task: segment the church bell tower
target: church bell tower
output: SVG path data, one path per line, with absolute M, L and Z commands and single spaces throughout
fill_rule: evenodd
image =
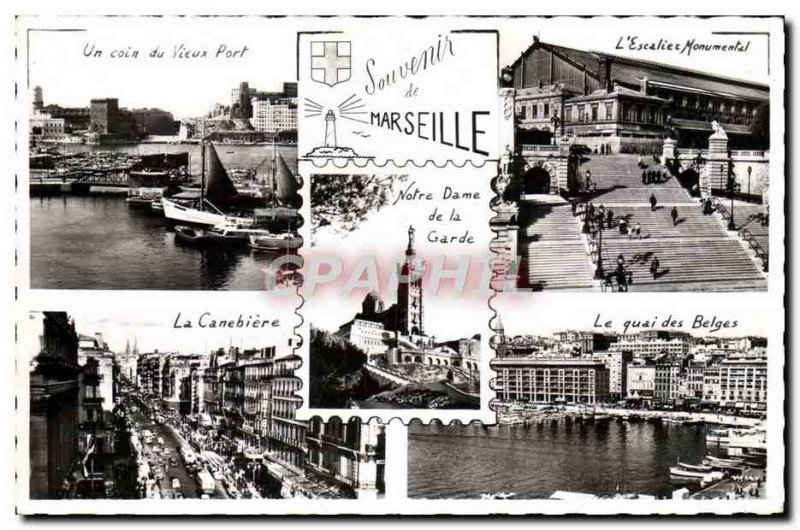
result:
M 409 225 L 408 234 L 408 243 L 403 264 L 398 267 L 398 290 L 397 294 L 398 320 L 398 331 L 405 335 L 424 335 L 423 315 L 422 271 L 416 267 L 421 264 L 417 263 L 414 242 L 415 229 Z

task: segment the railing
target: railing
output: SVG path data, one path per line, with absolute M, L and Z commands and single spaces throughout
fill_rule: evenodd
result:
M 550 153 L 555 152 L 559 152 L 560 148 L 558 145 L 549 145 L 541 144 L 543 145 L 533 144 L 524 144 L 521 148 L 522 153 L 531 152 L 545 152 Z
M 762 260 L 764 271 L 768 273 L 768 253 L 758 242 L 753 234 L 747 229 L 745 228 L 738 231 L 743 240 L 748 243 L 755 253 L 758 258 Z
M 337 473 L 331 471 L 323 467 L 311 462 L 307 462 L 306 467 L 314 472 L 333 479 L 348 486 L 356 488 L 358 482 L 353 478 L 344 476 Z
M 767 150 L 731 150 L 731 157 L 734 158 L 738 157 L 743 158 L 766 158 L 767 154 Z
M 723 220 L 730 220 L 730 214 L 727 208 L 725 207 L 720 199 L 715 196 L 712 200 L 712 204 L 717 212 L 719 212 Z

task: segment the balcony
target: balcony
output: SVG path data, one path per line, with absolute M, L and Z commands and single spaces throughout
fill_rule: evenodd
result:
M 306 469 L 323 476 L 334 480 L 338 482 L 353 488 L 356 488 L 358 484 L 356 479 L 338 474 L 316 464 L 310 462 L 306 462 Z

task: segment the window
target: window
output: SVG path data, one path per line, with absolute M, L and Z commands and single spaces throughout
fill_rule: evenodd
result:
M 546 117 L 550 115 L 550 107 L 549 103 L 544 103 L 543 113 L 543 117 Z
M 613 112 L 613 104 L 612 102 L 608 102 L 606 103 L 605 104 L 605 120 L 612 120 Z
M 566 111 L 567 121 L 569 122 L 573 122 L 574 120 L 573 110 L 573 106 L 568 106 L 567 108 L 566 106 Z
M 592 104 L 591 107 L 591 120 L 593 121 L 597 121 L 598 119 L 598 113 L 599 105 L 597 104 Z
M 525 105 L 521 105 L 520 107 L 519 105 L 517 112 L 520 118 L 522 119 L 526 119 L 527 117 L 527 108 Z
M 533 119 L 537 119 L 538 117 L 538 106 L 539 105 L 535 104 L 533 105 L 532 106 L 532 111 L 531 118 Z
M 584 105 L 578 105 L 578 121 L 582 121 L 581 122 L 585 121 L 585 110 Z

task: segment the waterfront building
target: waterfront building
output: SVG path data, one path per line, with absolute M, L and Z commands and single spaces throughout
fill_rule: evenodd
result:
M 494 384 L 498 399 L 504 402 L 520 401 L 538 403 L 593 404 L 606 400 L 609 396 L 609 370 L 600 359 L 541 356 L 509 357 L 492 359 L 491 365 L 496 374 Z
M 62 141 L 66 139 L 65 120 L 61 118 L 55 118 L 50 114 L 37 111 L 30 117 L 29 124 L 29 129 L 32 139 L 44 141 Z
M 684 373 L 683 370 L 682 358 L 677 357 L 667 354 L 663 354 L 655 360 L 655 384 L 654 399 L 657 404 L 672 404 L 680 397 L 681 393 L 682 381 Z
M 767 400 L 767 362 L 766 353 L 760 352 L 742 353 L 728 356 L 719 363 L 720 405 L 745 410 L 766 410 Z
M 119 107 L 119 100 L 115 98 L 98 98 L 90 100 L 90 114 L 89 141 L 96 143 L 110 143 L 131 141 L 136 139 L 139 135 L 132 113 Z
M 628 363 L 626 376 L 627 386 L 626 398 L 638 400 L 649 403 L 653 401 L 655 393 L 656 365 L 651 361 L 640 360 Z
M 173 115 L 169 112 L 158 108 L 143 108 L 139 109 L 133 109 L 130 111 L 134 122 L 138 131 L 145 136 L 160 135 L 170 136 L 178 133 L 180 123 L 174 119 Z
M 253 98 L 251 103 L 252 109 L 252 123 L 255 130 L 272 134 L 276 134 L 285 131 L 296 131 L 298 127 L 297 114 L 297 103 L 286 100 L 261 100 Z
M 702 401 L 705 373 L 707 366 L 707 362 L 695 359 L 691 359 L 687 362 L 684 380 L 685 387 L 681 392 L 681 398 L 698 401 Z
M 719 357 L 713 359 L 708 362 L 703 374 L 703 389 L 702 393 L 704 402 L 708 404 L 719 404 L 721 401 L 721 387 L 720 374 L 721 376 L 720 364 L 723 358 Z
M 75 134 L 89 130 L 91 120 L 89 107 L 64 107 L 54 104 L 48 104 L 43 107 L 42 112 L 49 115 L 55 119 L 60 119 L 64 120 L 64 129 L 66 134 Z
M 613 399 L 621 399 L 627 396 L 627 374 L 628 366 L 634 357 L 632 351 L 596 351 L 591 354 L 592 358 L 598 359 L 602 361 L 608 369 L 609 373 L 609 397 Z
M 734 149 L 764 147 L 754 126 L 761 114 L 768 110 L 769 88 L 764 84 L 736 79 L 643 60 L 627 58 L 597 51 L 588 51 L 545 43 L 534 37 L 533 42 L 509 67 L 513 79 L 515 119 L 524 144 L 547 144 L 554 134 L 575 137 L 579 143 L 594 149 L 605 143 L 614 152 L 659 152 L 669 129 L 681 147 L 705 147 L 714 121 L 720 123 L 729 136 L 730 146 Z
M 79 416 L 78 405 L 81 368 L 78 364 L 78 335 L 72 321 L 65 312 L 32 312 L 18 324 L 19 343 L 29 349 L 25 358 L 29 361 L 30 381 L 29 447 L 30 455 L 30 467 L 29 494 L 32 499 L 54 499 L 68 496 L 74 479 L 72 475 L 73 465 L 79 455 L 78 445 L 79 435 Z
M 620 335 L 618 340 L 609 346 L 609 351 L 629 351 L 633 353 L 634 358 L 654 359 L 661 354 L 666 353 L 675 357 L 682 357 L 689 353 L 689 349 L 691 342 L 690 337 L 687 333 L 669 330 L 649 330 L 634 334 Z

